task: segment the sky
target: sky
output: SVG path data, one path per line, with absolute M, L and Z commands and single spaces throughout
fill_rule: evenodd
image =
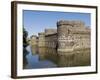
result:
M 44 32 L 45 28 L 47 29 L 48 28 L 52 28 L 56 29 L 57 27 L 56 23 L 58 22 L 56 21 L 63 20 L 80 20 L 84 22 L 86 26 L 90 26 L 91 24 L 91 17 L 90 13 L 81 13 L 77 12 L 79 13 L 73 12 L 61 12 L 47 11 L 39 11 L 27 10 L 23 10 L 23 23 L 24 27 L 26 30 L 27 32 L 28 30 L 28 36 L 30 37 L 32 35 L 38 35 L 39 32 Z

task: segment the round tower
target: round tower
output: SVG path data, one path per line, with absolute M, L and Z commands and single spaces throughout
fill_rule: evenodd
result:
M 58 40 L 58 53 L 59 51 L 62 52 L 66 52 L 73 51 L 75 47 L 76 48 L 81 48 L 79 47 L 83 48 L 85 45 L 86 48 L 86 42 L 84 43 L 80 43 L 83 41 L 81 40 L 87 40 L 88 43 L 90 39 L 83 36 L 88 36 L 90 32 L 88 31 L 90 30 L 85 29 L 85 25 L 84 22 L 80 21 L 73 21 L 61 20 L 57 22 L 57 26 Z M 84 44 L 84 46 L 82 45 Z
M 64 21 L 62 20 L 57 22 L 57 26 L 58 40 L 58 52 L 66 52 L 74 50 L 72 48 L 73 44 L 74 46 L 71 33 L 71 30 L 73 27 L 74 22 L 72 21 Z

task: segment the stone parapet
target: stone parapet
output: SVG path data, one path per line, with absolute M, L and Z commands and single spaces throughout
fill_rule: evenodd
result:
M 80 29 L 82 30 L 78 29 L 75 29 L 77 30 L 73 29 L 71 30 L 70 28 L 70 33 L 75 34 L 90 34 L 90 30 Z
M 57 33 L 57 29 L 45 29 L 45 35 L 51 35 Z
M 65 20 L 61 20 L 57 22 L 57 27 L 61 26 L 62 25 L 66 25 L 77 26 L 81 26 L 79 27 L 86 25 L 81 21 L 75 21 L 77 20 L 73 21 Z
M 45 33 L 43 32 L 37 34 L 39 35 L 42 36 L 40 35 L 45 35 Z

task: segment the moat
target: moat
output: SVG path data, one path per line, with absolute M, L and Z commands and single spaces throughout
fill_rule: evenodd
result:
M 48 68 L 57 67 L 57 64 L 56 64 L 52 61 L 48 59 L 45 59 L 47 58 L 43 55 L 38 55 L 41 54 L 45 51 L 42 51 L 45 49 L 38 49 L 40 50 L 38 54 L 38 52 L 36 48 L 31 48 L 31 46 L 28 46 L 27 48 L 27 52 L 28 50 L 26 57 L 25 55 L 24 61 L 27 61 L 25 62 L 24 63 L 24 67 L 22 68 L 27 69 L 41 68 Z
M 85 66 L 91 66 L 91 29 L 88 27 L 86 27 L 85 23 L 81 21 L 75 21 L 61 20 L 56 23 L 57 29 L 44 29 L 44 31 L 43 32 L 39 32 L 38 35 L 39 36 L 35 35 L 30 36 L 30 39 L 26 38 L 27 36 L 26 37 L 25 35 L 24 42 L 28 44 L 24 44 L 23 55 L 23 61 L 24 65 L 23 68 L 26 69 L 42 68 L 46 68 L 63 67 L 68 67 Z
M 57 49 L 49 49 L 45 48 L 41 47 L 43 48 L 39 48 L 36 46 L 29 46 L 25 49 L 28 49 L 23 53 L 26 54 L 23 59 L 24 63 L 23 69 L 34 69 L 45 68 L 49 68 L 62 67 L 66 67 L 81 66 L 90 66 L 90 54 L 89 49 L 87 49 L 84 51 L 85 50 L 81 51 L 83 50 L 77 52 L 76 50 L 76 54 L 70 53 L 63 53 L 63 55 L 58 55 L 57 51 L 55 50 Z

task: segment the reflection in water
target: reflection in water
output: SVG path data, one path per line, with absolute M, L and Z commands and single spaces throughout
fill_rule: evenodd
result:
M 56 49 L 52 48 L 46 48 L 46 54 L 47 52 L 46 57 L 46 59 L 48 59 L 52 61 L 57 64 L 58 60 L 59 62 L 59 57 Z
M 37 54 L 38 54 L 38 46 L 31 46 L 31 49 L 32 55 Z
M 41 61 L 42 60 L 46 60 L 46 49 L 44 48 L 38 48 L 39 60 Z
M 26 55 L 27 61 L 29 63 L 24 67 L 24 69 L 34 69 L 34 68 L 52 68 L 52 67 L 57 67 L 57 65 L 51 61 L 47 59 L 44 57 L 44 54 L 41 53 L 44 53 L 44 50 L 41 49 L 38 49 L 38 52 L 40 52 L 40 53 L 34 53 L 37 52 L 37 51 L 34 51 L 34 48 L 36 48 L 36 47 L 30 47 L 30 46 L 27 47 L 27 49 L 29 51 L 29 54 L 28 55 Z M 33 53 L 32 51 L 34 51 Z M 33 50 L 30 49 L 33 49 Z M 40 50 L 40 51 L 39 51 Z
M 27 56 L 29 52 L 28 52 L 26 48 L 23 48 L 23 54 L 24 52 L 23 57 L 23 68 L 25 68 L 28 63 L 26 56 Z
M 88 49 L 84 49 L 86 50 L 74 51 L 72 53 L 68 52 L 70 53 L 60 53 L 59 56 L 58 66 L 61 67 L 67 67 L 80 66 L 90 66 L 91 65 L 90 54 L 90 50 Z
M 24 69 L 28 69 L 41 68 L 45 68 L 60 67 L 65 67 L 80 66 L 90 66 L 91 61 L 90 60 L 90 49 L 81 50 L 79 51 L 80 50 L 76 51 L 78 50 L 71 52 L 65 53 L 57 52 L 57 50 L 52 48 L 48 48 L 42 47 L 40 48 L 36 46 L 28 46 L 27 49 L 29 52 L 25 51 L 24 58 L 23 57 L 24 61 Z

